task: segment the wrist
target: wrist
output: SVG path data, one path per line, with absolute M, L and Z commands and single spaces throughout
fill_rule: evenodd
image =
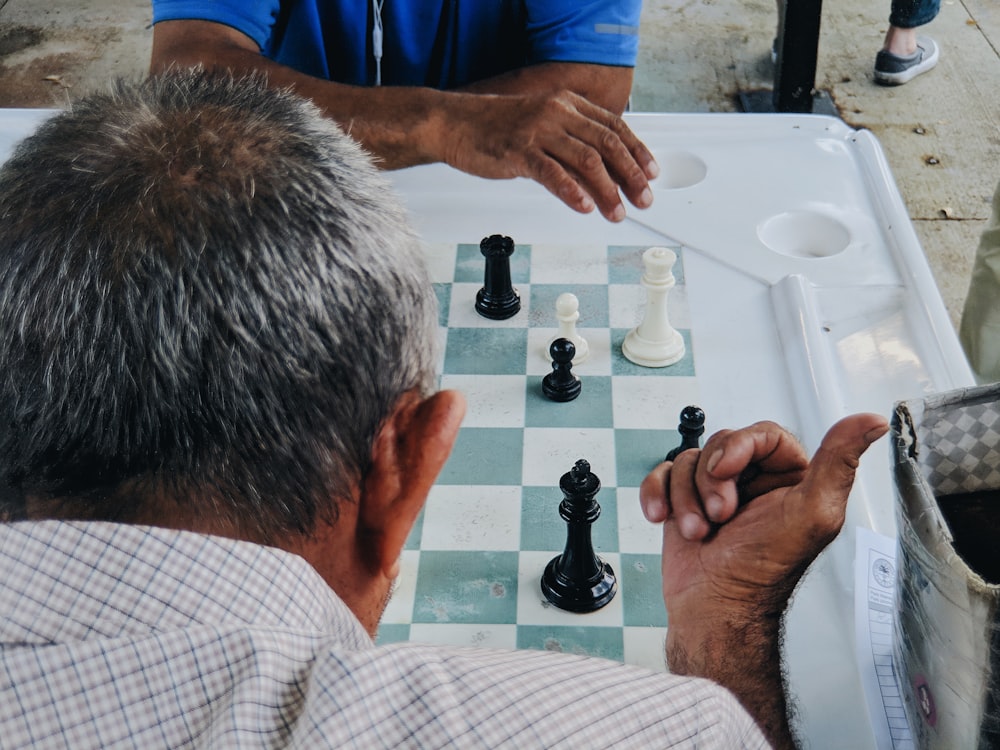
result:
M 734 648 L 746 643 L 771 644 L 776 650 L 780 640 L 782 619 L 791 593 L 784 584 L 767 588 L 717 584 L 670 590 L 665 586 L 664 595 L 668 618 L 667 652 L 672 644 L 687 653 L 689 660 L 709 665 L 719 660 L 731 659 Z
M 413 164 L 427 164 L 445 161 L 449 138 L 455 138 L 456 119 L 452 113 L 454 95 L 433 89 L 418 88 L 411 90 L 414 101 L 409 103 L 409 112 L 406 116 L 408 133 L 407 138 L 411 145 Z
M 731 675 L 740 673 L 743 664 L 766 665 L 779 671 L 782 618 L 781 612 L 758 611 L 737 613 L 731 610 L 723 610 L 707 616 L 681 617 L 669 617 L 666 641 L 666 659 L 672 673 L 706 677 L 724 684 Z
M 780 613 L 762 612 L 757 618 L 731 617 L 694 618 L 668 622 L 666 645 L 666 658 L 669 670 L 675 674 L 709 679 L 730 691 L 759 726 L 775 748 L 791 748 L 795 746 L 788 720 L 781 655 L 781 639 L 782 617 Z
M 390 87 L 366 88 L 323 81 L 318 84 L 313 100 L 333 119 L 339 122 L 345 132 L 360 143 L 382 169 L 396 169 L 439 161 L 441 145 L 446 139 L 449 118 L 440 111 L 448 94 L 428 88 L 414 87 Z
M 481 123 L 490 122 L 500 130 L 501 121 L 491 113 L 492 104 L 498 99 L 497 95 L 436 90 L 431 93 L 434 102 L 429 105 L 426 115 L 419 123 L 420 131 L 419 137 L 430 161 L 444 163 L 466 172 L 469 164 L 483 148 Z

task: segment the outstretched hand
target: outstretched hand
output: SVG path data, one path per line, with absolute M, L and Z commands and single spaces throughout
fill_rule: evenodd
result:
M 232 27 L 206 20 L 159 21 L 154 27 L 151 71 L 160 73 L 172 66 L 200 65 L 227 69 L 235 73 L 264 72 L 273 86 L 289 87 L 312 101 L 379 160 L 380 167 L 392 169 L 441 161 L 468 173 L 487 178 L 526 177 L 537 181 L 575 210 L 586 213 L 596 208 L 611 222 L 626 218 L 621 193 L 634 205 L 643 209 L 653 203 L 649 182 L 660 174 L 652 155 L 619 116 L 592 101 L 601 101 L 612 108 L 626 99 L 631 80 L 631 69 L 575 63 L 542 63 L 469 85 L 466 90 L 440 91 L 423 87 L 391 86 L 372 88 L 346 85 L 309 76 L 263 57 L 256 41 Z M 573 91 L 590 92 L 590 99 Z
M 733 691 L 776 747 L 792 746 L 781 683 L 779 637 L 781 617 L 795 586 L 808 566 L 841 530 L 859 459 L 871 443 L 888 431 L 886 419 L 876 414 L 858 414 L 841 420 L 828 431 L 811 462 L 793 436 L 774 422 L 761 422 L 740 430 L 714 434 L 701 450 L 688 450 L 654 470 L 640 487 L 640 499 L 646 519 L 663 525 L 663 593 L 668 613 L 667 658 L 673 672 L 708 677 Z
M 523 95 L 471 95 L 452 101 L 447 132 L 443 134 L 443 161 L 463 171 L 487 178 L 528 177 L 540 183 L 574 210 L 585 213 L 597 208 L 609 221 L 620 221 L 626 218 L 620 192 L 635 206 L 646 209 L 654 200 L 648 182 L 659 174 L 659 169 L 651 154 L 620 117 L 568 90 L 556 93 L 538 93 Z

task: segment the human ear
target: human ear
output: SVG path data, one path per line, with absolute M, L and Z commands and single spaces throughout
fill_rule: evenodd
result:
M 465 411 L 465 398 L 456 391 L 440 391 L 425 399 L 414 392 L 405 393 L 382 427 L 373 444 L 371 465 L 363 483 L 359 504 L 358 534 L 365 537 L 362 542 L 370 563 L 390 578 L 395 576 L 401 551 L 432 486 L 451 452 Z

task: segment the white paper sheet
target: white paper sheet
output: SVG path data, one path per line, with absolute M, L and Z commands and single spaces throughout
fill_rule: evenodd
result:
M 855 565 L 855 618 L 857 657 L 877 746 L 881 750 L 913 750 L 915 746 L 907 721 L 893 666 L 893 636 L 895 612 L 896 556 L 896 540 L 874 532 L 864 527 L 857 527 Z

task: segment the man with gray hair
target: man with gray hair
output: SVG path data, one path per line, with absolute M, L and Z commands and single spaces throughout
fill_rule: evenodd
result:
M 465 406 L 460 393 L 433 390 L 435 297 L 404 214 L 359 148 L 307 102 L 255 79 L 238 80 L 192 71 L 114 87 L 43 124 L 0 171 L 0 604 L 0 736 L 5 746 L 510 746 L 525 747 L 704 744 L 729 747 L 790 744 L 778 655 L 778 622 L 799 575 L 839 528 L 857 459 L 886 426 L 873 414 L 852 417 L 834 426 L 811 465 L 789 434 L 769 422 L 717 436 L 650 475 L 641 492 L 646 516 L 664 526 L 664 590 L 671 621 L 667 655 L 675 672 L 718 680 L 736 696 L 706 680 L 545 652 L 471 650 L 403 643 L 376 647 L 372 640 L 396 575 L 401 548 L 456 437 Z

